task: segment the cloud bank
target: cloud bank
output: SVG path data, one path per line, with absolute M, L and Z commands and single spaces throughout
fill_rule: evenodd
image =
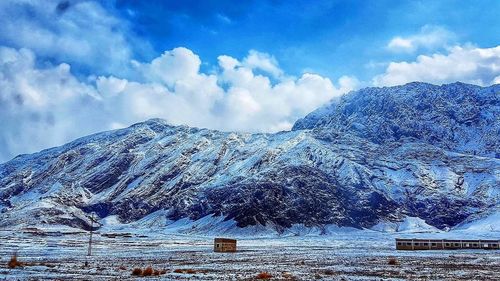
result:
M 391 62 L 383 74 L 378 75 L 373 79 L 372 83 L 377 86 L 388 86 L 404 84 L 409 82 L 418 81 L 440 84 L 454 82 L 458 81 L 480 85 L 488 85 L 495 84 L 500 82 L 500 46 L 489 48 L 479 48 L 471 46 L 456 46 L 448 49 L 448 53 L 444 54 L 438 53 L 431 55 L 419 55 L 414 62 Z
M 79 78 L 73 74 L 69 64 L 63 63 L 54 65 L 41 63 L 32 50 L 0 47 L 0 102 L 2 106 L 0 117 L 2 128 L 0 132 L 0 161 L 5 161 L 18 154 L 33 152 L 67 142 L 81 136 L 100 131 L 119 128 L 151 118 L 163 118 L 175 125 L 181 124 L 229 131 L 272 132 L 289 129 L 296 120 L 328 101 L 358 87 L 362 82 L 353 77 L 344 76 L 334 83 L 328 78 L 312 73 L 305 73 L 298 77 L 287 75 L 271 55 L 252 50 L 242 60 L 226 55 L 218 56 L 218 63 L 205 73 L 199 69 L 203 63 L 197 54 L 186 48 L 177 48 L 167 51 L 148 62 L 130 61 L 127 78 L 110 75 L 95 75 Z M 383 73 L 374 77 L 368 85 L 384 86 L 397 85 L 415 81 L 421 81 L 439 84 L 460 81 L 483 85 L 488 85 L 500 82 L 500 47 L 485 48 L 454 46 L 446 54 L 420 55 L 415 61 L 391 62 Z
M 204 73 L 199 70 L 202 62 L 196 54 L 185 48 L 175 48 L 148 62 L 132 61 L 129 72 L 134 79 L 111 76 L 91 76 L 87 79 L 80 80 L 72 74 L 70 66 L 66 63 L 39 67 L 35 54 L 31 50 L 0 47 L 0 86 L 3 90 L 0 99 L 2 106 L 0 117 L 3 127 L 0 133 L 0 160 L 7 160 L 17 154 L 32 152 L 69 141 L 80 136 L 99 131 L 122 127 L 151 118 L 163 118 L 175 125 L 184 124 L 215 129 L 256 132 L 272 132 L 289 129 L 294 121 L 326 102 L 356 87 L 357 80 L 344 76 L 335 85 L 330 79 L 307 72 L 299 77 L 287 76 L 272 56 L 252 50 L 242 61 L 229 56 L 219 56 L 217 65 L 210 72 Z

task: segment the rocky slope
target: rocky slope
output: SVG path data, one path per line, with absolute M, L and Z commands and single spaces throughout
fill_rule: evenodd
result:
M 292 130 L 319 128 L 328 128 L 332 130 L 358 135 L 375 143 L 380 144 L 395 142 L 425 142 L 451 151 L 500 158 L 500 84 L 486 88 L 462 83 L 456 83 L 440 86 L 415 82 L 402 86 L 378 88 L 366 88 L 359 91 L 345 96 L 341 101 L 328 104 L 297 121 Z
M 141 223 L 152 214 L 160 214 L 169 223 L 188 218 L 194 220 L 216 215 L 239 226 L 267 226 L 280 232 L 295 225 L 322 227 L 330 224 L 368 228 L 383 222 L 401 221 L 408 217 L 416 217 L 437 228 L 453 227 L 472 218 L 481 218 L 499 209 L 500 195 L 499 123 L 500 92 L 498 87 L 483 88 L 464 84 L 437 86 L 421 83 L 412 83 L 402 86 L 387 88 L 369 88 L 346 95 L 342 100 L 319 109 L 297 122 L 292 131 L 273 134 L 254 134 L 228 133 L 182 126 L 172 127 L 162 120 L 150 120 L 124 129 L 96 134 L 76 140 L 63 146 L 28 155 L 22 155 L 0 166 L 0 227 L 11 227 L 17 225 L 62 224 L 84 228 L 89 228 L 89 213 L 94 212 L 102 219 L 115 217 L 122 223 Z

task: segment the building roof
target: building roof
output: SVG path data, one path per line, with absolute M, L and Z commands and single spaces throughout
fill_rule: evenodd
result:
M 225 243 L 235 243 L 238 241 L 234 239 L 224 238 L 216 238 L 215 237 L 214 242 Z

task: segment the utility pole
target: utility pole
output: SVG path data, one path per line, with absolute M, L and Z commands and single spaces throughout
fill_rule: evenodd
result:
M 92 254 L 92 240 L 93 228 L 93 224 L 95 220 L 94 215 L 94 213 L 92 213 L 90 217 L 91 223 L 91 225 L 89 239 L 88 251 L 87 256 L 91 256 Z

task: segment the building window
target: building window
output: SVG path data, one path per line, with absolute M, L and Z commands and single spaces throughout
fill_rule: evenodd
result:
M 216 244 L 216 247 L 219 248 L 220 246 L 220 244 Z
M 397 245 L 402 245 L 402 243 L 400 242 L 398 242 Z
M 435 243 L 430 244 L 433 246 L 437 246 L 437 244 Z
M 461 245 L 458 243 L 453 244 L 456 246 L 454 247 L 457 247 Z

